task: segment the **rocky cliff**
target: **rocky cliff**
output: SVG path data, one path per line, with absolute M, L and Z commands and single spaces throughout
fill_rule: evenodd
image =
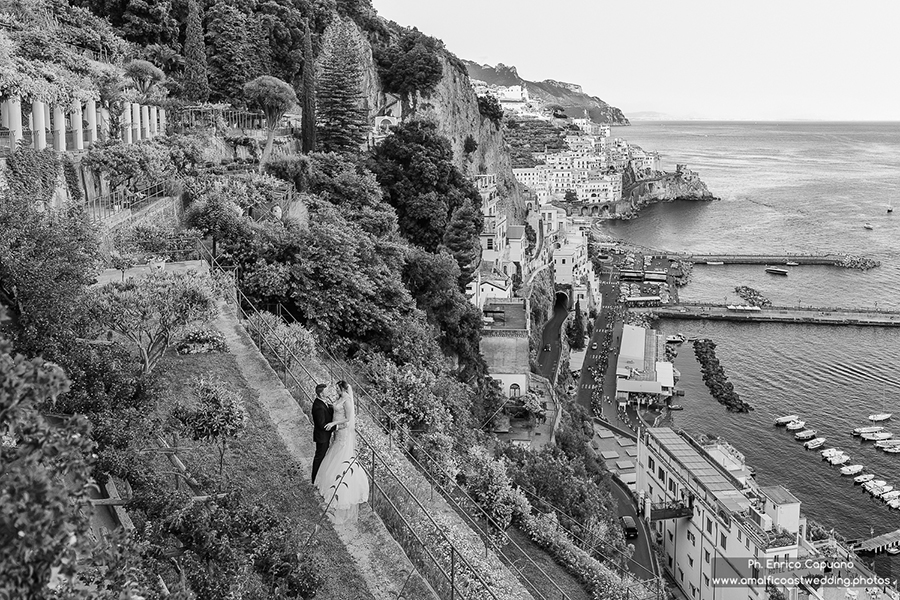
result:
M 525 212 L 524 201 L 512 172 L 508 145 L 505 141 L 502 129 L 480 115 L 476 96 L 471 86 L 468 74 L 456 67 L 447 55 L 441 55 L 443 76 L 433 92 L 426 97 L 419 95 L 408 104 L 415 107 L 415 117 L 434 119 L 437 123 L 440 133 L 450 141 L 457 167 L 472 177 L 483 174 L 496 174 L 498 178 L 498 189 L 501 198 L 500 205 L 514 224 L 523 224 Z M 364 80 L 362 85 L 372 117 L 377 114 L 392 101 L 381 89 L 370 45 L 361 36 L 363 48 Z M 464 150 L 465 140 L 470 135 L 477 144 L 477 149 L 467 155 Z M 410 106 L 404 106 L 404 117 L 412 116 Z
M 469 61 L 464 61 L 470 78 L 486 82 L 491 85 L 505 86 L 518 85 L 526 86 L 531 98 L 538 99 L 545 103 L 560 105 L 568 116 L 582 117 L 587 113 L 594 122 L 621 125 L 630 123 L 619 108 L 614 107 L 597 97 L 584 93 L 580 85 L 548 79 L 540 82 L 529 81 L 520 77 L 515 67 L 500 63 L 495 67 L 479 64 Z
M 669 202 L 677 200 L 692 200 L 709 201 L 718 200 L 708 189 L 706 184 L 700 179 L 699 174 L 689 169 L 684 165 L 678 165 L 674 173 L 662 173 L 655 177 L 630 183 L 626 180 L 623 192 L 623 201 L 627 201 L 630 205 L 630 209 L 618 213 L 624 218 L 632 218 L 642 207 L 658 202 Z

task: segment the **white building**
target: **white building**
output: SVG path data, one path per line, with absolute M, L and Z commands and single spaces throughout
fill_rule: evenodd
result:
M 511 298 L 509 299 L 492 299 L 485 303 L 483 310 L 484 326 L 480 347 L 485 359 L 491 377 L 500 381 L 504 392 L 509 397 L 516 397 L 528 391 L 530 380 L 530 358 L 529 343 L 530 321 L 528 300 L 523 298 Z
M 589 203 L 598 203 L 617 202 L 622 200 L 622 177 L 621 173 L 608 173 L 602 174 L 598 171 L 592 171 L 587 174 L 585 180 L 575 184 L 575 191 L 580 202 Z

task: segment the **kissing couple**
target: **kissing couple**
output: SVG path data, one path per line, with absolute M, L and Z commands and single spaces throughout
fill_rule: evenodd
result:
M 350 385 L 342 380 L 336 383 L 336 390 L 327 384 L 318 384 L 315 389 L 316 397 L 312 405 L 313 437 L 316 447 L 312 468 L 312 483 L 334 510 L 335 522 L 342 523 L 356 518 L 358 505 L 368 501 L 369 484 L 366 472 L 356 458 L 356 415 L 354 394 Z

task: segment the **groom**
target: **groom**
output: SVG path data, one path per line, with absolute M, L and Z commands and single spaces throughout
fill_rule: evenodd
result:
M 312 414 L 314 427 L 313 436 L 313 440 L 316 444 L 316 449 L 312 466 L 312 482 L 315 484 L 316 475 L 325 456 L 329 447 L 332 432 L 324 427 L 333 420 L 333 407 L 329 398 L 324 395 L 327 388 L 327 384 L 318 384 L 315 389 L 316 397 L 312 406 Z

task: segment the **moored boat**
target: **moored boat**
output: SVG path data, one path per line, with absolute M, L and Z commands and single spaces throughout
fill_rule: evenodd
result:
M 896 499 L 889 502 L 889 506 L 893 509 L 900 509 L 900 499 Z
M 860 475 L 854 478 L 855 484 L 863 484 L 872 480 L 875 478 L 875 474 L 867 473 L 869 474 Z
M 843 465 L 851 460 L 851 456 L 844 454 L 840 454 L 832 457 L 828 460 L 831 465 L 836 466 Z
M 885 485 L 888 483 L 884 480 L 873 480 L 863 484 L 863 488 L 867 490 L 880 487 Z
M 892 447 L 884 448 L 884 452 L 891 454 L 900 453 L 900 446 L 890 446 Z
M 800 440 L 808 440 L 814 438 L 816 435 L 816 430 L 808 429 L 795 434 L 795 439 Z
M 785 426 L 789 423 L 798 419 L 799 419 L 799 415 L 789 415 L 781 417 L 775 419 L 775 426 Z
M 854 465 L 843 466 L 840 470 L 841 476 L 854 476 L 858 474 L 865 468 L 864 465 L 858 464 Z
M 858 436 L 869 433 L 876 433 L 884 430 L 884 426 L 865 426 L 853 429 L 853 435 Z
M 873 230 L 874 228 L 874 226 L 867 222 L 867 223 L 864 224 L 864 228 L 868 230 Z
M 836 448 L 830 448 L 820 451 L 824 461 L 824 459 L 830 458 L 835 455 L 844 453 L 841 449 L 834 447 Z
M 719 266 L 717 265 L 722 265 L 725 263 L 722 261 L 706 261 L 706 264 L 708 265 L 712 265 Z
M 822 437 L 818 437 L 806 442 L 804 445 L 806 449 L 810 450 L 818 448 L 822 446 L 826 442 L 826 438 Z
M 875 488 L 869 491 L 874 497 L 879 498 L 885 494 L 893 490 L 894 489 L 892 485 L 886 485 L 884 486 Z
M 766 273 L 787 276 L 789 272 L 786 269 L 774 267 L 767 267 L 765 270 Z
M 799 420 L 795 420 L 797 421 L 793 421 L 786 426 L 788 430 L 794 431 L 801 430 L 805 427 L 806 424 L 805 421 Z
M 880 449 L 884 449 L 900 445 L 900 439 L 888 439 L 886 440 L 876 441 L 874 445 L 875 447 Z
M 900 490 L 892 490 L 882 495 L 881 498 L 883 501 L 888 502 L 897 498 L 900 498 Z
M 666 341 L 668 343 L 679 344 L 685 342 L 687 338 L 682 333 L 678 333 L 673 335 L 667 336 Z
M 883 432 L 879 432 L 867 434 L 863 434 L 860 436 L 863 440 L 870 441 L 883 441 L 892 438 L 893 434 L 890 432 L 881 431 Z
M 869 420 L 875 422 L 882 422 L 891 419 L 893 413 L 878 413 L 867 416 Z
M 799 264 L 798 262 L 790 261 L 785 262 L 786 266 L 799 266 Z
M 673 404 L 668 406 L 668 409 L 672 411 L 679 411 L 684 409 L 685 408 L 681 405 L 677 404 Z
M 895 555 L 900 554 L 900 548 L 896 547 L 893 547 L 886 549 L 886 553 L 890 555 Z

